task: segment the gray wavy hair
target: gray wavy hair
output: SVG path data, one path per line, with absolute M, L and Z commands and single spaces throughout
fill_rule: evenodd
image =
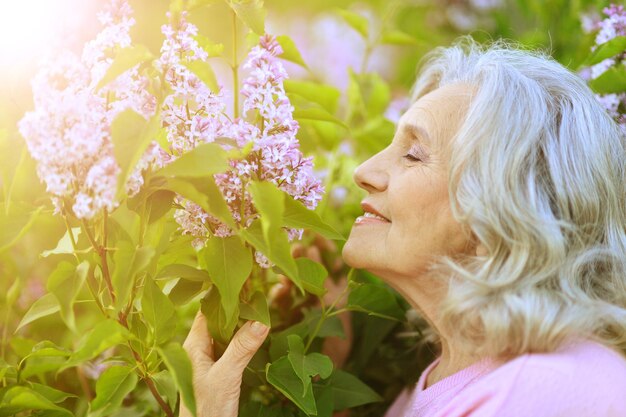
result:
M 449 193 L 453 215 L 487 250 L 487 255 L 458 259 L 442 256 L 432 269 L 451 281 L 440 311 L 446 330 L 468 353 L 509 358 L 528 352 L 551 352 L 569 337 L 583 337 L 626 351 L 626 145 L 619 127 L 597 101 L 592 91 L 580 77 L 551 58 L 548 52 L 527 50 L 512 41 L 498 40 L 481 46 L 468 35 L 459 38 L 449 47 L 438 47 L 424 56 L 412 94 L 413 101 L 444 84 L 463 82 L 476 86 L 466 118 L 450 146 Z M 427 341 L 439 342 L 438 337 L 431 328 Z

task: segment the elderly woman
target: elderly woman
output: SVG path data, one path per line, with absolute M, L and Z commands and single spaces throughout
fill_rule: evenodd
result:
M 448 48 L 438 48 L 427 56 L 413 91 L 414 102 L 401 119 L 391 144 L 356 169 L 355 182 L 368 193 L 362 204 L 365 214 L 357 218 L 342 253 L 347 264 L 374 272 L 397 291 L 431 324 L 431 335 L 440 347 L 439 356 L 421 375 L 416 385 L 403 390 L 385 416 L 463 417 L 512 416 L 626 417 L 626 296 L 626 143 L 617 125 L 602 108 L 582 79 L 543 53 L 524 51 L 499 40 L 484 48 L 465 36 Z M 199 314 L 184 345 L 193 360 L 199 417 L 236 417 L 242 370 L 265 339 L 268 329 L 247 324 L 241 328 L 221 358 L 214 362 L 203 316 Z

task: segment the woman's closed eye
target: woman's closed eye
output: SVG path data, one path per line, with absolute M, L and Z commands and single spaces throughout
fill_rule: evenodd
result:
M 418 156 L 414 155 L 410 153 L 408 153 L 403 157 L 410 161 L 415 162 L 422 162 L 422 159 Z
M 425 162 L 426 158 L 426 156 L 423 151 L 420 147 L 412 146 L 404 156 L 405 159 L 412 162 Z

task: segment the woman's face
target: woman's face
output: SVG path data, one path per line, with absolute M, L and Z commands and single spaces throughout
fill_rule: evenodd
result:
M 368 193 L 362 203 L 365 214 L 357 218 L 343 250 L 343 256 L 346 262 L 353 267 L 366 269 L 382 277 L 408 276 L 413 277 L 427 269 L 433 255 L 449 255 L 467 252 L 472 249 L 467 235 L 463 233 L 460 225 L 453 217 L 450 209 L 447 178 L 448 156 L 445 150 L 464 120 L 470 102 L 471 86 L 467 84 L 451 84 L 437 89 L 420 98 L 400 119 L 394 138 L 389 146 L 360 165 L 354 173 L 355 182 Z

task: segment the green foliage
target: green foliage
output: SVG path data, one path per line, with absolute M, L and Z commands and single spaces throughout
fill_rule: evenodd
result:
M 106 85 L 123 73 L 139 64 L 143 63 L 153 58 L 153 56 L 147 47 L 140 45 L 136 45 L 121 49 L 120 49 L 115 56 L 111 65 L 103 77 L 99 82 L 96 88 L 98 90 Z
M 368 39 L 369 33 L 369 23 L 367 19 L 359 14 L 352 12 L 348 10 L 340 9 L 336 9 L 336 12 L 355 30 L 360 34 L 363 38 Z
M 229 5 L 243 22 L 255 33 L 262 36 L 265 32 L 265 19 L 267 12 L 263 7 L 263 0 L 227 0 Z
M 607 94 L 618 93 L 626 90 L 626 69 L 622 66 L 620 67 L 611 67 L 595 79 L 590 82 L 590 85 L 594 91 L 600 94 Z
M 76 326 L 73 306 L 79 291 L 84 284 L 89 266 L 88 262 L 84 261 L 78 265 L 67 262 L 61 262 L 48 278 L 47 285 L 47 290 L 56 297 L 60 309 L 61 317 L 72 332 L 78 333 Z
M 297 48 L 294 41 L 289 37 L 285 35 L 277 35 L 277 40 L 282 48 L 283 52 L 281 58 L 295 63 L 305 68 L 308 68 L 301 54 Z
M 155 173 L 155 176 L 178 177 L 207 177 L 213 174 L 225 171 L 229 168 L 226 153 L 221 146 L 213 143 L 200 144 L 192 150 L 184 154 L 171 163 L 162 168 Z
M 214 72 L 211 66 L 207 63 L 201 60 L 197 60 L 185 63 L 185 66 L 210 88 L 213 92 L 217 93 L 219 89 L 218 83 Z
M 127 366 L 111 366 L 105 370 L 97 381 L 96 386 L 96 397 L 90 405 L 90 416 L 99 416 L 110 415 L 119 408 L 126 395 L 133 391 L 138 381 L 138 378 L 133 369 Z
M 12 204 L 4 203 L 0 203 L 0 253 L 15 244 L 28 230 L 34 223 L 42 208 L 40 207 L 36 208 L 26 204 L 13 202 Z
M 297 335 L 290 335 L 287 337 L 289 348 L 288 359 L 296 374 L 302 382 L 303 386 L 303 391 L 301 395 L 304 396 L 311 383 L 311 377 L 318 375 L 323 379 L 327 378 L 331 375 L 333 368 L 332 362 L 328 356 L 316 353 L 305 354 L 305 347 L 301 338 Z
M 242 287 L 252 270 L 252 256 L 249 249 L 246 247 L 239 237 L 235 236 L 224 238 L 219 238 L 215 237 L 208 240 L 207 245 L 203 252 L 208 272 L 212 282 L 216 286 L 219 291 L 222 306 L 227 317 L 232 316 L 239 303 L 239 293 Z
M 260 291 L 256 291 L 248 301 L 244 301 L 239 304 L 240 318 L 251 320 L 258 321 L 269 327 L 271 327 L 270 315 L 269 308 L 265 294 Z
M 597 64 L 606 59 L 611 58 L 626 50 L 626 36 L 616 36 L 616 37 L 598 46 L 588 57 L 583 64 L 585 66 L 589 66 Z
M 85 222 L 70 216 L 55 215 L 36 176 L 35 164 L 14 128 L 0 129 L 0 281 L 6 288 L 0 296 L 0 312 L 6 327 L 0 360 L 0 415 L 25 414 L 55 416 L 155 415 L 167 413 L 146 385 L 149 380 L 173 413 L 179 399 L 195 411 L 191 364 L 181 344 L 188 324 L 200 305 L 219 355 L 245 320 L 257 320 L 272 327 L 269 338 L 244 373 L 240 416 L 331 416 L 334 411 L 350 408 L 355 417 L 381 416 L 400 389 L 414 381 L 431 357 L 411 350 L 416 339 L 400 340 L 395 333 L 407 329 L 405 310 L 409 307 L 394 291 L 364 271 L 351 272 L 340 260 L 340 249 L 360 208 L 363 193 L 351 178 L 358 163 L 387 146 L 396 129 L 388 110 L 396 98 L 407 96 L 420 57 L 433 47 L 449 43 L 458 34 L 449 23 L 438 26 L 428 16 L 446 16 L 443 3 L 414 4 L 376 1 L 366 2 L 380 20 L 376 23 L 351 9 L 352 1 L 297 3 L 281 1 L 264 6 L 262 0 L 176 0 L 169 3 L 174 18 L 187 8 L 190 20 L 202 22 L 196 41 L 215 60 L 186 64 L 214 93 L 224 81 L 214 62 L 223 61 L 225 49 L 237 56 L 226 64 L 236 66 L 244 51 L 236 49 L 243 36 L 254 45 L 265 32 L 267 9 L 280 23 L 282 10 L 332 11 L 358 35 L 365 50 L 359 66 L 345 69 L 349 82 L 343 87 L 314 67 L 317 57 L 304 54 L 299 36 L 278 35 L 283 60 L 300 65 L 303 76 L 292 76 L 283 83 L 299 126 L 298 137 L 304 153 L 315 156 L 316 169 L 324 172 L 325 197 L 314 212 L 270 182 L 254 181 L 246 185 L 259 218 L 248 224 L 236 222 L 212 175 L 229 170 L 230 162 L 250 154 L 251 149 L 225 151 L 222 145 L 233 145 L 233 138 L 219 138 L 201 145 L 157 171 L 146 174 L 143 189 L 133 198 L 126 197 L 125 184 L 152 139 L 167 147 L 166 129 L 158 113 L 148 120 L 130 109 L 119 114 L 110 126 L 114 155 L 121 171 L 116 192 L 121 204 L 112 212 Z M 581 34 L 578 15 L 588 7 L 600 4 L 585 0 L 565 9 L 559 1 L 519 1 L 487 13 L 494 26 L 474 32 L 476 36 L 513 38 L 535 47 L 550 46 L 556 59 L 572 68 L 593 65 L 626 49 L 625 37 L 617 37 L 589 53 L 594 36 Z M 182 235 L 173 217 L 178 205 L 177 195 L 189 200 L 229 226 L 234 233 L 226 238 L 210 237 L 199 251 L 192 245 L 193 237 Z M 101 89 L 137 64 L 141 73 L 159 72 L 152 66 L 154 45 L 146 38 L 146 45 L 109 51 L 114 62 L 95 88 Z M 352 351 L 342 369 L 336 369 L 323 349 L 327 337 L 343 338 L 353 334 Z M 597 93 L 620 93 L 626 90 L 626 72 L 613 67 L 589 84 Z M 383 48 L 391 53 L 388 64 L 397 71 L 391 75 L 370 70 L 374 55 Z M 349 281 L 345 306 L 329 296 L 327 286 L 342 280 Z M 288 241 L 286 229 L 305 229 L 304 239 L 296 244 Z M 110 365 L 92 381 L 83 370 L 95 364 Z M 149 87 L 159 99 L 169 93 L 157 77 Z M 257 250 L 275 266 L 265 270 L 253 262 Z M 45 292 L 28 297 L 32 283 L 44 282 Z M 351 311 L 351 333 L 339 316 Z M 147 38 L 147 26 L 137 26 L 139 37 Z M 85 385 L 96 398 L 88 402 Z M 341 64 L 328 59 L 328 68 Z M 248 114 L 248 122 L 259 115 Z
M 192 378 L 192 367 L 188 356 L 184 349 L 178 343 L 171 343 L 162 348 L 157 348 L 160 356 L 173 376 L 175 383 L 181 394 L 182 401 L 191 412 L 194 417 L 196 416 L 196 401 L 193 389 Z
M 154 342 L 158 345 L 165 343 L 172 337 L 176 328 L 177 317 L 175 316 L 174 306 L 168 297 L 163 293 L 159 287 L 149 275 L 144 280 L 143 295 L 141 302 L 143 315 L 146 320 L 153 330 L 154 338 Z
M 150 142 L 157 133 L 160 127 L 159 115 L 158 113 L 147 121 L 140 115 L 132 110 L 125 110 L 116 117 L 111 126 L 111 135 L 115 157 L 121 169 L 121 172 L 118 178 L 118 187 L 117 196 L 120 197 L 125 193 L 125 185 L 131 173 Z

